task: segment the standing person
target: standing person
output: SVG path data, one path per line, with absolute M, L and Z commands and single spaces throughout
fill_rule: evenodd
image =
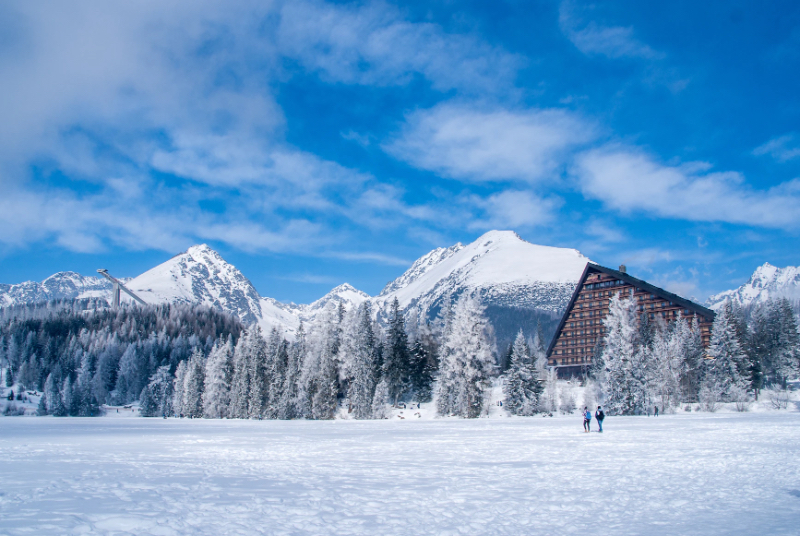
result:
M 583 426 L 584 424 L 584 431 L 586 432 L 590 432 L 590 422 L 592 417 L 591 414 L 590 410 L 588 410 L 588 407 L 584 407 L 583 413 L 584 421 Z
M 603 432 L 602 425 L 605 416 L 601 406 L 598 406 L 598 407 L 595 413 L 595 417 L 597 420 L 599 428 L 599 432 L 601 433 Z
M 654 416 L 657 417 L 659 416 L 659 411 L 658 406 L 655 406 L 654 409 Z

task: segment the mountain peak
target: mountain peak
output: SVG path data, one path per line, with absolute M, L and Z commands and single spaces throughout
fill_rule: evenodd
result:
M 706 305 L 712 309 L 717 309 L 728 300 L 745 306 L 763 302 L 771 298 L 786 298 L 792 301 L 800 300 L 800 267 L 788 266 L 784 268 L 777 267 L 767 262 L 756 268 L 746 283 L 735 289 L 722 292 L 707 299 Z
M 480 236 L 475 242 L 484 244 L 492 242 L 503 242 L 518 241 L 525 242 L 515 231 L 505 230 L 491 230 Z

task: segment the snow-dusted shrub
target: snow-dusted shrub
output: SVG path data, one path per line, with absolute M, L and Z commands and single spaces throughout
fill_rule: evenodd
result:
M 566 386 L 562 391 L 560 403 L 559 407 L 559 411 L 564 414 L 570 414 L 574 412 L 577 407 L 574 392 L 571 386 Z
M 771 391 L 768 398 L 770 403 L 770 406 L 774 409 L 787 409 L 789 402 L 789 391 L 785 389 L 776 389 Z
M 701 388 L 698 396 L 699 398 L 700 406 L 704 411 L 713 412 L 717 410 L 721 397 L 721 389 L 716 383 L 706 382 Z
M 591 380 L 588 380 L 585 386 L 583 396 L 583 406 L 587 407 L 592 411 L 597 405 L 597 383 Z
M 744 412 L 749 410 L 751 399 L 750 395 L 745 388 L 739 385 L 734 385 L 730 387 L 728 395 L 735 404 L 736 410 L 740 412 Z
M 8 404 L 4 407 L 3 414 L 5 416 L 20 416 L 25 414 L 25 410 L 24 407 L 17 406 L 14 402 Z

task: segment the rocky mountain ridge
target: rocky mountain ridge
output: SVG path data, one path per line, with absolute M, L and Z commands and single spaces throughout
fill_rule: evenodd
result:
M 786 298 L 791 302 L 797 313 L 800 308 L 800 267 L 789 266 L 782 268 L 774 266 L 767 262 L 757 268 L 748 280 L 738 288 L 722 292 L 708 298 L 705 305 L 714 310 L 718 309 L 729 300 L 746 307 L 760 303 L 772 298 Z

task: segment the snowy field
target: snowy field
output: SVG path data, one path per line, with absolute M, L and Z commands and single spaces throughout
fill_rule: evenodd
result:
M 687 414 L 652 417 L 608 417 L 604 433 L 582 434 L 579 417 L 485 419 L 303 422 L 21 417 L 0 419 L 0 534 L 362 534 L 367 535 L 480 534 L 800 534 L 800 412 Z

